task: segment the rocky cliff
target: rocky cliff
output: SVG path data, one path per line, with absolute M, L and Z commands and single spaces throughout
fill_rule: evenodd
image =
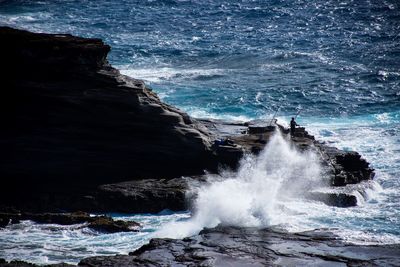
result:
M 106 183 L 147 178 L 168 178 L 202 173 L 204 169 L 216 169 L 215 159 L 210 149 L 210 137 L 200 124 L 181 111 L 160 101 L 156 94 L 146 87 L 143 82 L 122 75 L 108 64 L 106 57 L 111 48 L 98 39 L 87 39 L 62 34 L 41 34 L 4 27 L 0 27 L 1 48 L 0 53 L 3 67 L 0 103 L 0 120 L 2 124 L 0 135 L 0 172 L 3 203 L 12 198 L 25 197 L 29 194 L 40 191 L 63 192 L 67 191 L 71 192 Z

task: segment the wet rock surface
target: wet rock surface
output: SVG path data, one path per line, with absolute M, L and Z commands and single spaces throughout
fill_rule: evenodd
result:
M 18 223 L 23 220 L 29 220 L 33 221 L 37 223 L 48 224 L 54 224 L 67 225 L 87 223 L 87 227 L 91 228 L 98 231 L 110 233 L 121 232 L 125 232 L 140 231 L 140 224 L 136 222 L 132 221 L 128 221 L 114 220 L 110 217 L 106 216 L 92 216 L 89 214 L 84 212 L 66 213 L 29 213 L 23 212 L 21 213 L 0 213 L 0 221 L 4 222 L 1 227 L 5 227 L 9 224 L 13 224 Z
M 140 230 L 140 224 L 136 222 L 132 221 L 113 220 L 111 217 L 105 216 L 99 216 L 89 222 L 88 227 L 101 232 L 111 233 L 122 232 L 136 232 Z
M 0 266 L 3 267 L 35 267 L 39 265 L 37 265 L 34 264 L 22 261 L 14 260 L 9 262 L 3 259 L 0 259 Z M 64 263 L 59 263 L 59 264 L 41 265 L 39 266 L 53 267 L 67 267 L 76 266 Z
M 372 246 L 345 244 L 328 231 L 315 231 L 293 234 L 271 229 L 220 227 L 205 229 L 198 235 L 181 240 L 165 239 L 152 239 L 149 244 L 142 247 L 129 255 L 123 255 L 112 257 L 94 257 L 85 259 L 80 262 L 78 266 L 398 266 L 400 262 L 398 255 L 400 245 L 390 245 Z
M 400 266 L 400 260 L 399 253 L 400 245 L 360 245 L 344 243 L 327 229 L 317 230 L 299 233 L 288 233 L 275 229 L 241 228 L 225 226 L 202 230 L 198 235 L 179 240 L 175 239 L 153 239 L 146 245 L 127 255 L 105 256 L 92 257 L 81 260 L 78 266 L 88 266 L 92 267 L 99 266 L 180 266 L 317 266 L 350 266 L 354 267 L 369 266 Z M 18 261 L 8 262 L 0 259 L 0 266 L 37 266 L 24 262 Z M 64 264 L 46 266 L 72 266 Z

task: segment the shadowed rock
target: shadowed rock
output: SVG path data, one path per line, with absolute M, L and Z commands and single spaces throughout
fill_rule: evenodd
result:
M 97 209 L 106 211 L 109 210 L 114 210 L 118 212 L 158 212 L 167 209 L 178 211 L 186 209 L 186 203 L 185 194 L 188 189 L 187 181 L 181 178 L 171 179 L 172 180 L 160 179 L 149 179 L 137 181 L 124 182 L 115 184 L 108 184 L 99 187 L 95 198 L 98 205 Z
M 356 194 L 360 193 L 361 199 L 365 194 L 365 190 L 372 185 L 361 182 L 372 179 L 374 173 L 367 162 L 357 152 L 346 152 L 326 145 L 317 141 L 301 127 L 299 136 L 289 139 L 299 150 L 312 150 L 318 155 L 323 166 L 323 173 L 329 180 L 332 187 L 317 191 L 309 192 L 306 197 L 313 200 L 321 201 L 330 206 L 349 207 L 359 204 Z M 187 179 L 178 178 L 174 179 L 151 179 L 125 182 L 100 186 L 93 196 L 94 204 L 91 208 L 100 211 L 105 211 L 109 209 L 122 212 L 144 212 L 149 211 L 158 212 L 164 209 L 177 210 L 183 210 L 187 208 L 188 199 L 186 193 L 189 189 Z M 234 141 L 235 146 L 219 146 L 213 149 L 217 151 L 225 151 L 228 155 L 224 162 L 230 157 L 232 162 L 238 164 L 237 160 L 244 153 L 259 153 L 265 146 L 274 133 L 274 127 L 262 127 L 263 133 L 251 134 L 242 134 L 247 128 L 246 124 L 232 123 L 226 123 L 219 121 L 201 120 L 215 138 L 229 138 Z M 206 176 L 197 176 L 190 179 L 192 183 L 196 182 L 199 186 L 207 181 Z M 337 180 L 341 176 L 345 177 L 344 183 L 338 185 Z M 278 126 L 284 134 L 288 134 L 288 130 Z M 355 177 L 355 173 L 360 174 L 357 181 L 350 178 Z M 219 152 L 220 157 L 225 152 Z M 361 186 L 352 185 L 355 183 Z
M 211 149 L 210 135 L 202 125 L 181 111 L 160 101 L 156 94 L 146 87 L 143 82 L 122 75 L 108 64 L 106 57 L 111 48 L 98 39 L 87 39 L 64 34 L 39 34 L 0 26 L 0 36 L 2 43 L 0 54 L 4 68 L 0 104 L 0 118 L 2 122 L 2 130 L 0 134 L 0 174 L 2 181 L 0 199 L 3 204 L 17 202 L 26 209 L 51 210 L 52 199 L 56 204 L 58 196 L 65 193 L 70 196 L 78 195 L 101 184 L 148 178 L 170 178 L 204 173 L 204 169 L 217 170 L 219 157 Z M 46 203 L 47 207 L 37 203 Z

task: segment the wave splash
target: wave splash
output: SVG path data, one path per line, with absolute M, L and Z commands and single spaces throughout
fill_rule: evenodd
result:
M 194 203 L 194 210 L 193 215 L 189 220 L 170 223 L 155 233 L 157 237 L 183 238 L 197 233 L 206 227 L 214 227 L 219 224 L 235 226 L 252 227 L 262 227 L 287 223 L 289 213 L 294 212 L 285 207 L 285 201 L 296 199 L 302 201 L 304 194 L 310 189 L 323 185 L 321 166 L 315 153 L 311 152 L 299 152 L 277 131 L 262 152 L 257 156 L 247 156 L 243 158 L 238 172 L 234 173 L 230 172 L 224 172 L 221 179 L 209 175 L 209 184 L 194 189 L 197 197 Z

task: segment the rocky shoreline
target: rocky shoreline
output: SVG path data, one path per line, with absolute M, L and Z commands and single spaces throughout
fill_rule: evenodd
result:
M 43 213 L 11 212 L 9 213 L 0 213 L 0 229 L 5 227 L 10 224 L 15 224 L 19 223 L 24 220 L 29 220 L 33 221 L 37 223 L 46 224 L 73 225 L 74 224 L 85 224 L 84 227 L 87 227 L 97 231 L 108 233 L 123 232 L 136 232 L 140 230 L 140 224 L 136 222 L 132 221 L 128 221 L 114 220 L 108 216 L 92 216 L 89 214 L 84 212 L 64 213 Z
M 0 226 L 26 219 L 41 222 L 89 223 L 95 229 L 111 231 L 138 230 L 139 225 L 116 222 L 107 217 L 94 219 L 86 213 L 65 213 L 78 211 L 91 212 L 123 212 L 128 213 L 151 212 L 155 213 L 166 209 L 178 211 L 187 209 L 189 185 L 206 183 L 205 172 L 217 174 L 221 168 L 237 169 L 240 159 L 247 153 L 259 154 L 276 129 L 287 135 L 289 131 L 278 124 L 266 125 L 262 122 L 232 123 L 209 120 L 197 120 L 176 108 L 164 103 L 141 81 L 122 75 L 108 63 L 106 57 L 111 48 L 98 39 L 87 39 L 64 34 L 41 34 L 0 26 L 2 44 L 1 55 L 5 67 L 0 112 L 4 130 L 0 134 L 1 153 L 0 172 L 2 183 L 0 198 Z M 315 233 L 293 235 L 268 229 L 261 230 L 221 227 L 205 230 L 195 237 L 182 240 L 154 240 L 129 256 L 99 257 L 82 260 L 81 266 L 139 266 L 192 265 L 223 266 L 223 262 L 239 264 L 245 257 L 243 264 L 273 264 L 280 265 L 305 263 L 310 264 L 338 263 L 352 266 L 381 265 L 390 262 L 398 247 L 386 246 L 353 246 L 362 255 L 380 255 L 381 261 L 371 257 L 353 257 L 339 251 L 338 247 L 348 248 L 344 243 L 333 241 L 332 237 L 315 239 Z M 290 142 L 300 150 L 312 150 L 316 152 L 330 181 L 329 191 L 310 192 L 307 197 L 333 206 L 348 207 L 357 205 L 356 191 L 362 193 L 363 187 L 351 186 L 371 181 L 375 172 L 357 152 L 345 152 L 317 141 L 303 128 L 298 128 Z M 328 253 L 323 249 L 314 253 L 297 250 L 283 252 L 267 248 L 263 244 L 293 242 L 298 249 L 308 237 L 311 247 L 331 246 Z M 202 243 L 215 242 L 213 235 L 234 242 L 237 234 L 249 245 L 245 249 L 237 244 L 230 248 L 216 244 L 208 246 Z M 227 138 L 234 143 L 216 145 L 213 141 Z M 254 241 L 257 230 L 266 239 Z M 0 266 L 25 266 L 4 262 L 0 262 Z M 263 256 L 253 252 L 252 248 L 262 251 Z
M 127 256 L 117 256 L 113 258 L 101 257 L 95 257 L 82 260 L 78 266 L 398 266 L 400 262 L 398 255 L 400 245 L 372 246 L 351 245 L 343 243 L 326 230 L 297 233 L 282 232 L 272 228 L 265 229 L 249 228 L 225 227 L 220 226 L 215 228 L 202 230 L 198 235 L 180 240 L 166 239 L 152 239 L 149 244 L 131 253 Z
M 400 244 L 392 245 L 358 245 L 345 243 L 341 241 L 327 229 L 323 229 L 306 232 L 296 233 L 283 232 L 273 228 L 260 229 L 256 228 L 243 228 L 224 226 L 220 226 L 210 229 L 205 229 L 195 236 L 182 239 L 153 239 L 146 245 L 127 255 L 105 256 L 92 257 L 81 260 L 77 266 L 93 267 L 102 266 L 146 266 L 150 267 L 173 266 L 310 266 L 400 266 L 400 260 L 398 253 L 400 249 Z M 26 267 L 36 265 L 20 261 L 7 262 L 0 259 L 0 266 L 7 267 L 15 266 Z M 73 266 L 64 263 L 45 266 Z

